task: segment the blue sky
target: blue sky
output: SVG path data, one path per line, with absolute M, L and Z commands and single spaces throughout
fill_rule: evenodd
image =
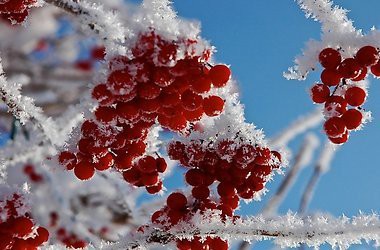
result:
M 307 19 L 294 1 L 264 0 L 247 1 L 193 0 L 189 1 L 175 0 L 174 5 L 180 16 L 201 21 L 202 25 L 202 36 L 211 41 L 218 51 L 216 55 L 217 60 L 231 65 L 233 75 L 239 82 L 242 100 L 246 107 L 246 119 L 264 129 L 268 137 L 273 136 L 299 116 L 315 109 L 308 95 L 308 89 L 318 77 L 318 74 L 312 74 L 310 79 L 301 82 L 284 80 L 281 73 L 293 64 L 294 57 L 300 53 L 306 41 L 320 38 L 320 24 Z M 380 80 L 371 79 L 368 100 L 364 107 L 372 111 L 374 120 L 361 131 L 353 133 L 348 143 L 340 149 L 332 163 L 331 170 L 321 180 L 310 206 L 312 212 L 321 211 L 331 213 L 336 216 L 343 214 L 350 216 L 357 214 L 360 210 L 367 213 L 374 211 L 380 212 L 380 167 L 377 158 L 380 154 L 380 148 L 377 143 L 380 139 L 380 99 L 376 98 L 380 92 Z M 356 27 L 367 31 L 373 26 L 380 26 L 380 17 L 378 13 L 380 2 L 375 0 L 342 0 L 334 2 L 350 10 L 349 15 Z M 302 192 L 312 172 L 310 166 L 301 173 L 297 182 L 280 208 L 280 213 L 285 213 L 289 210 L 297 211 Z M 246 214 L 257 213 L 276 188 L 284 177 L 276 176 L 274 182 L 269 185 L 270 191 L 263 202 L 255 202 L 242 207 L 241 213 Z M 319 127 L 314 130 L 323 143 L 325 138 Z M 290 144 L 294 150 L 300 146 L 301 140 L 296 140 Z M 259 245 L 259 249 L 268 249 L 269 245 Z M 351 249 L 368 249 L 367 245 Z M 176 186 L 180 183 L 172 183 Z

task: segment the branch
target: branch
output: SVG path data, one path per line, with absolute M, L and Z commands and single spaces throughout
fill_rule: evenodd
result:
M 21 123 L 24 124 L 29 120 L 35 127 L 39 129 L 46 138 L 46 139 L 50 141 L 52 145 L 56 145 L 60 139 L 56 135 L 56 124 L 49 118 L 44 116 L 41 109 L 35 106 L 33 99 L 21 95 L 18 84 L 12 84 L 8 83 L 0 61 L 0 96 L 1 98 L 7 106 L 9 110 L 13 115 L 15 117 L 20 120 Z
M 61 9 L 68 13 L 74 15 L 80 23 L 86 25 L 91 31 L 99 36 L 103 41 L 108 52 L 113 51 L 118 54 L 126 54 L 126 49 L 124 45 L 126 38 L 134 37 L 135 34 L 130 30 L 123 27 L 117 15 L 113 12 L 104 10 L 102 6 L 93 3 L 89 3 L 85 1 L 69 0 L 42 0 Z M 86 31 L 86 28 L 82 29 Z
M 281 184 L 275 195 L 271 197 L 271 198 L 266 205 L 262 210 L 264 215 L 269 215 L 274 214 L 277 210 L 280 204 L 288 192 L 290 188 L 294 183 L 299 172 L 302 168 L 309 164 L 316 147 L 318 146 L 319 142 L 316 136 L 312 134 L 308 134 L 304 139 L 304 141 L 300 150 L 294 161 L 293 166 L 287 174 L 285 178 Z
M 319 108 L 314 111 L 297 119 L 285 129 L 278 135 L 273 138 L 270 139 L 269 144 L 273 146 L 273 147 L 280 148 L 286 146 L 289 142 L 291 140 L 297 136 L 298 135 L 320 124 L 323 120 L 323 115 L 320 109 Z
M 301 244 L 305 244 L 312 247 L 318 247 L 323 244 L 329 244 L 334 247 L 346 248 L 352 244 L 360 243 L 362 239 L 366 241 L 374 240 L 376 245 L 380 245 L 380 223 L 379 216 L 375 214 L 371 215 L 360 215 L 350 219 L 346 217 L 334 218 L 327 215 L 321 215 L 313 217 L 302 218 L 290 213 L 276 218 L 267 219 L 261 215 L 244 219 L 222 221 L 215 214 L 199 215 L 194 216 L 190 224 L 184 223 L 176 227 L 169 230 L 163 230 L 158 228 L 146 229 L 144 233 L 134 235 L 134 238 L 129 241 L 125 240 L 116 244 L 102 246 L 106 249 L 134 249 L 156 243 L 161 244 L 167 244 L 178 239 L 191 239 L 195 236 L 204 237 L 219 237 L 225 240 L 231 240 L 242 239 L 246 241 L 274 239 L 275 243 L 283 247 L 296 247 Z
M 309 205 L 314 193 L 316 187 L 318 182 L 322 175 L 328 171 L 330 166 L 331 161 L 334 156 L 336 152 L 336 147 L 335 147 L 328 141 L 327 141 L 324 146 L 322 151 L 316 164 L 312 175 L 306 187 L 302 196 L 299 209 L 299 213 L 304 214 L 306 211 Z

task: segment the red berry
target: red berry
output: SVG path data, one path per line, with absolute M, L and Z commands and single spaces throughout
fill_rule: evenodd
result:
M 136 103 L 132 102 L 120 102 L 117 104 L 116 111 L 119 117 L 128 121 L 135 119 L 139 116 L 139 108 Z
M 161 224 L 163 221 L 164 220 L 160 217 L 164 217 L 165 215 L 165 213 L 163 211 L 159 210 L 155 212 L 154 212 L 151 217 L 152 224 L 153 223 Z
M 134 168 L 132 168 L 124 172 L 123 173 L 123 178 L 128 182 L 132 184 L 134 184 L 141 180 L 141 175 L 140 171 L 139 171 Z
M 156 158 L 156 161 L 157 171 L 161 173 L 164 173 L 167 168 L 167 164 L 164 158 L 158 157 L 160 158 Z
M 154 72 L 153 79 L 154 83 L 160 87 L 166 87 L 173 83 L 173 78 L 168 69 L 164 67 L 160 67 L 162 68 L 156 68 Z
M 202 76 L 194 81 L 191 85 L 192 85 L 192 90 L 196 93 L 205 93 L 209 91 L 210 91 L 211 87 L 211 80 L 210 78 L 206 76 Z
M 350 79 L 355 78 L 360 74 L 361 68 L 360 64 L 358 63 L 356 59 L 352 58 L 347 58 L 341 62 L 338 68 L 338 72 L 342 77 L 346 79 Z
M 230 183 L 226 182 L 221 182 L 217 187 L 217 191 L 220 196 L 223 197 L 231 197 L 235 195 L 236 193 L 234 186 Z
M 208 198 L 210 194 L 210 191 L 208 187 L 206 186 L 195 186 L 197 187 L 193 187 L 192 192 L 193 197 L 200 200 L 204 200 Z
M 178 115 L 178 116 L 171 117 L 169 120 L 168 128 L 174 131 L 180 131 L 186 128 L 187 124 L 187 122 L 186 118 L 182 115 Z
M 362 67 L 360 73 L 357 77 L 353 78 L 352 81 L 359 81 L 364 80 L 367 75 L 368 70 L 367 67 Z
M 329 139 L 332 143 L 337 144 L 342 144 L 346 142 L 347 142 L 348 138 L 348 132 L 345 132 L 345 133 L 337 137 L 329 137 Z
M 362 88 L 354 86 L 355 87 L 352 87 L 348 88 L 345 94 L 345 98 L 348 104 L 352 106 L 359 106 L 363 104 L 365 100 L 366 96 L 366 93 Z
M 112 121 L 115 121 L 117 117 L 117 112 L 115 108 L 104 106 L 99 106 L 95 112 L 96 119 L 101 122 L 106 123 L 108 123 Z
M 113 166 L 114 162 L 114 161 L 113 157 L 111 153 L 108 153 L 102 157 L 97 160 L 99 161 L 95 163 L 94 166 L 97 170 L 102 171 L 108 169 L 112 166 Z
M 315 84 L 311 89 L 310 93 L 312 100 L 316 103 L 324 103 L 330 95 L 330 91 L 328 87 L 326 85 L 322 84 Z
M 380 62 L 376 63 L 375 65 L 371 66 L 371 71 L 374 76 L 379 77 L 380 77 Z
M 35 246 L 39 246 L 43 244 L 43 243 L 48 241 L 49 237 L 49 233 L 47 229 L 43 227 L 38 227 L 37 232 L 37 236 L 33 239 L 32 239 L 31 243 Z
M 338 117 L 331 117 L 333 118 L 329 118 L 324 124 L 324 129 L 328 137 L 337 137 L 341 135 L 345 132 L 346 128 L 345 124 L 343 119 Z
M 375 47 L 371 46 L 364 46 L 358 50 L 355 57 L 359 64 L 366 67 L 369 66 L 376 64 L 379 59 L 379 53 L 377 49 Z
M 142 174 L 141 178 L 142 182 L 145 186 L 152 186 L 158 183 L 159 180 L 158 173 L 153 173 L 145 174 L 146 173 Z
M 256 150 L 253 145 L 247 144 L 245 144 L 241 146 L 236 150 L 235 160 L 239 163 L 242 164 L 248 164 L 253 161 L 256 155 Z
M 77 162 L 77 159 L 74 153 L 68 151 L 64 151 L 62 152 L 61 152 L 58 159 L 60 163 L 61 164 L 65 166 L 67 170 L 70 170 L 74 168 Z
M 184 194 L 177 192 L 173 192 L 175 193 L 170 194 L 167 199 L 167 203 L 168 207 L 174 210 L 181 210 L 185 208 L 187 204 L 187 199 Z
M 221 87 L 225 86 L 228 81 L 230 77 L 231 73 L 230 68 L 225 65 L 216 65 L 210 69 L 209 74 L 211 81 L 215 87 Z
M 21 237 L 27 236 L 28 234 L 32 233 L 33 228 L 34 224 L 29 218 L 25 217 L 20 217 L 10 220 L 10 229 L 16 236 Z
M 336 69 L 340 63 L 341 61 L 341 57 L 340 52 L 334 49 L 330 48 L 326 48 L 322 50 L 319 55 L 319 61 L 324 68 L 329 69 Z
M 328 116 L 339 116 L 346 112 L 347 106 L 347 102 L 343 97 L 339 96 L 330 96 L 327 100 L 325 104 L 325 111 L 327 112 Z
M 192 186 L 199 186 L 204 185 L 205 180 L 205 176 L 203 172 L 199 169 L 190 169 L 185 175 L 185 179 L 188 184 Z
M 139 169 L 142 173 L 153 173 L 157 171 L 156 160 L 154 157 L 150 156 L 145 156 L 145 157 L 140 159 L 137 165 Z
M 336 70 L 326 69 L 322 71 L 321 76 L 321 81 L 325 84 L 329 86 L 335 86 L 339 84 L 341 80 L 341 76 Z
M 362 113 L 358 110 L 354 109 L 349 109 L 343 114 L 342 118 L 344 121 L 347 128 L 348 129 L 353 130 L 351 129 L 355 129 L 361 125 L 363 117 Z
M 98 101 L 101 105 L 109 105 L 113 103 L 115 99 L 113 94 L 109 91 L 106 85 L 107 84 L 100 84 L 96 86 L 95 86 L 92 92 L 92 97 Z
M 81 180 L 85 180 L 89 179 L 95 174 L 95 170 L 93 166 L 89 163 L 85 161 L 81 161 L 75 166 L 74 170 L 74 174 L 78 177 L 77 178 Z
M 162 189 L 162 181 L 158 181 L 158 183 L 152 186 L 147 186 L 146 189 L 149 194 L 155 194 L 161 191 Z
M 210 117 L 219 115 L 223 111 L 224 105 L 224 100 L 218 96 L 209 96 L 203 100 L 203 109 L 206 115 L 210 116 Z
M 188 110 L 184 110 L 183 112 L 183 116 L 190 122 L 192 122 L 199 121 L 202 117 L 204 113 L 204 111 L 202 107 L 201 107 L 197 109 L 192 111 Z
M 266 148 L 257 147 L 256 150 L 256 155 L 254 161 L 255 164 L 262 165 L 268 164 L 271 157 L 271 153 L 270 149 Z
M 190 90 L 186 90 L 186 91 L 182 93 L 181 98 L 182 102 L 182 106 L 187 110 L 195 110 L 201 107 L 202 105 L 203 97 L 195 93 Z

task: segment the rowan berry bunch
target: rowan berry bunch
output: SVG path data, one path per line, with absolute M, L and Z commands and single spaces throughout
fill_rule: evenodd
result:
M 13 23 L 20 23 L 24 22 L 29 13 L 30 8 L 32 8 L 37 2 L 37 0 L 4 0 L 6 1 L 1 1 L 0 6 L 0 16 L 2 19 L 9 20 Z
M 33 221 L 25 211 L 24 205 L 22 197 L 18 194 L 13 194 L 12 196 L 4 200 L 0 201 L 0 249 L 26 249 L 30 250 L 37 249 L 37 247 L 48 241 L 49 236 L 49 232 L 43 227 L 39 226 L 35 226 Z
M 368 66 L 373 76 L 380 77 L 379 49 L 368 45 L 359 49 L 354 57 L 342 59 L 340 51 L 332 48 L 326 48 L 321 51 L 319 55 L 319 62 L 324 68 L 321 74 L 321 79 L 322 83 L 318 83 L 311 88 L 311 98 L 316 103 L 325 103 L 324 112 L 326 119 L 324 126 L 324 130 L 331 142 L 338 144 L 345 143 L 348 139 L 350 131 L 357 129 L 361 126 L 364 120 L 362 106 L 367 98 L 367 93 L 360 81 L 365 79 L 369 73 Z
M 224 65 L 211 66 L 207 62 L 210 56 L 210 50 L 206 49 L 195 40 L 181 39 L 174 41 L 167 41 L 153 31 L 141 35 L 132 50 L 133 58 L 121 56 L 112 59 L 109 63 L 109 74 L 105 83 L 101 83 L 95 86 L 92 93 L 93 98 L 97 100 L 99 104 L 94 113 L 95 118 L 84 122 L 81 129 L 82 137 L 78 143 L 78 153 L 65 151 L 60 154 L 59 161 L 69 169 L 73 169 L 76 176 L 82 180 L 91 178 L 96 170 L 102 171 L 112 167 L 122 172 L 126 181 L 138 187 L 145 186 L 149 193 L 156 193 L 160 191 L 163 183 L 159 180 L 159 173 L 163 173 L 167 167 L 164 159 L 158 156 L 146 155 L 146 140 L 149 130 L 157 123 L 169 130 L 185 134 L 191 124 L 200 120 L 203 116 L 214 117 L 222 113 L 224 106 L 224 100 L 219 96 L 210 94 L 211 88 L 222 88 L 227 84 L 231 73 L 228 67 Z
M 265 147 L 255 146 L 250 143 L 237 140 L 222 139 L 222 140 L 210 142 L 192 140 L 186 144 L 179 141 L 172 142 L 168 146 L 168 155 L 173 160 L 177 160 L 185 167 L 189 169 L 185 175 L 185 180 L 192 188 L 191 196 L 187 197 L 184 194 L 177 192 L 170 194 L 167 199 L 167 205 L 162 209 L 154 213 L 151 218 L 152 222 L 159 226 L 169 227 L 173 226 L 182 221 L 188 222 L 197 212 L 203 214 L 206 210 L 219 211 L 222 220 L 228 217 L 235 218 L 234 211 L 238 208 L 240 198 L 247 199 L 251 199 L 264 188 L 264 184 L 268 179 L 273 169 L 279 168 L 281 160 L 281 155 L 276 151 L 270 151 L 270 149 Z M 207 238 L 204 242 L 197 238 L 190 240 L 181 240 L 177 241 L 177 245 L 178 249 L 228 249 L 228 243 L 217 237 L 215 238 Z M 214 182 L 216 185 L 216 191 L 219 196 L 218 200 L 211 195 Z

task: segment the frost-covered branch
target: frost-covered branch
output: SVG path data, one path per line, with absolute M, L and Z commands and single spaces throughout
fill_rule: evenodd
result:
M 319 144 L 319 140 L 316 136 L 312 134 L 308 134 L 305 138 L 300 150 L 297 156 L 295 157 L 293 165 L 288 172 L 285 178 L 278 189 L 276 193 L 269 201 L 263 209 L 263 214 L 270 215 L 276 212 L 278 207 L 288 192 L 290 188 L 293 184 L 298 174 L 301 169 L 309 164 L 312 158 L 314 152 L 316 148 Z
M 44 0 L 45 2 L 53 5 L 71 14 L 75 15 L 80 23 L 89 27 L 91 31 L 96 33 L 102 39 L 105 44 L 106 48 L 109 52 L 113 51 L 118 54 L 126 54 L 125 47 L 122 45 L 127 37 L 136 35 L 130 30 L 124 28 L 120 20 L 116 14 L 110 11 L 106 11 L 102 6 L 94 3 L 90 3 L 86 1 L 66 0 Z M 87 30 L 84 27 L 83 30 Z
M 302 214 L 306 212 L 307 208 L 309 205 L 314 193 L 316 187 L 318 182 L 322 175 L 328 171 L 330 167 L 331 161 L 333 158 L 336 152 L 337 148 L 338 147 L 333 145 L 328 141 L 327 141 L 324 146 L 322 151 L 316 164 L 312 175 L 306 187 L 302 196 L 300 204 L 299 211 Z
M 15 84 L 8 83 L 0 61 L 0 94 L 1 98 L 7 106 L 9 110 L 20 122 L 24 124 L 28 121 L 32 122 L 46 137 L 53 145 L 57 144 L 60 138 L 57 138 L 56 133 L 56 124 L 49 118 L 42 114 L 42 110 L 34 105 L 33 99 L 26 97 L 21 94 L 19 90 L 19 85 Z
M 296 247 L 301 244 L 305 244 L 312 247 L 317 247 L 323 244 L 328 244 L 334 247 L 346 248 L 353 244 L 359 244 L 362 240 L 369 241 L 373 240 L 377 246 L 380 244 L 380 223 L 379 216 L 375 214 L 369 215 L 359 215 L 350 219 L 344 216 L 338 218 L 334 218 L 328 215 L 321 215 L 303 218 L 290 213 L 284 216 L 268 219 L 261 215 L 244 219 L 221 221 L 218 216 L 212 215 L 197 216 L 188 224 L 179 226 L 169 230 L 163 230 L 156 228 L 150 229 L 146 229 L 144 233 L 135 235 L 130 241 L 126 240 L 114 245 L 107 245 L 103 247 L 106 249 L 114 249 L 118 248 L 127 249 L 135 249 L 139 247 L 143 247 L 153 243 L 167 244 L 177 239 L 191 239 L 195 236 L 204 237 L 220 237 L 224 239 L 231 240 L 242 239 L 247 241 L 256 240 L 263 240 L 274 239 L 274 242 L 282 247 Z
M 323 114 L 322 114 L 320 109 L 316 109 L 316 110 L 306 115 L 299 118 L 293 122 L 285 129 L 278 135 L 273 138 L 270 139 L 269 144 L 273 146 L 273 147 L 280 148 L 286 146 L 289 142 L 289 141 L 293 139 L 298 135 L 320 124 L 323 120 Z

